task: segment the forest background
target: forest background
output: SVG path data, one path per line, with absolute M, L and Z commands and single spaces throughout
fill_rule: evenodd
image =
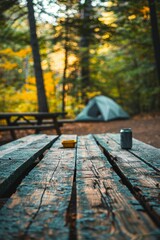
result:
M 160 18 L 160 1 L 148 0 L 130 1 L 114 0 L 110 1 L 94 0 L 27 0 L 1 0 L 0 5 L 0 46 L 0 112 L 23 112 L 48 111 L 53 112 L 66 111 L 69 117 L 74 117 L 79 113 L 89 99 L 100 94 L 113 98 L 118 103 L 128 112 L 132 115 L 147 112 L 155 112 L 160 110 L 160 42 L 159 38 Z

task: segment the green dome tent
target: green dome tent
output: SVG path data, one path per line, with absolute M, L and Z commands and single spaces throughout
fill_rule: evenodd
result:
M 116 119 L 125 119 L 129 118 L 129 115 L 115 102 L 110 98 L 101 95 L 93 98 L 89 101 L 87 105 L 77 116 L 75 120 L 78 121 L 108 121 Z

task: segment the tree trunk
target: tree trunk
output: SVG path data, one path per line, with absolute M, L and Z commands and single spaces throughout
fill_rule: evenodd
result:
M 39 51 L 39 47 L 38 40 L 36 32 L 36 23 L 34 14 L 33 1 L 34 0 L 27 0 L 28 13 L 28 17 L 30 30 L 30 36 L 32 51 L 34 63 L 34 69 L 35 73 L 37 90 L 38 104 L 38 111 L 41 112 L 48 112 L 48 108 L 46 96 L 45 92 L 43 75 L 42 71 L 40 55 Z
M 69 48 L 68 43 L 69 45 L 69 35 L 68 37 L 69 32 L 68 21 L 68 15 L 65 21 L 65 37 L 64 35 L 65 41 L 64 45 L 65 57 L 64 62 L 63 77 L 63 81 L 62 86 L 63 84 L 62 91 L 62 112 L 65 112 L 66 104 L 65 100 L 66 94 L 66 89 L 65 89 L 67 77 L 68 60 L 68 56 Z M 67 11 L 68 9 L 68 5 L 66 10 Z
M 150 16 L 152 32 L 152 36 L 154 49 L 155 57 L 157 72 L 158 80 L 159 84 L 158 84 L 160 87 L 160 40 L 158 28 L 157 18 L 156 11 L 155 0 L 148 0 L 149 4 L 150 12 Z
M 81 69 L 81 83 L 82 99 L 84 103 L 88 101 L 86 93 L 88 89 L 90 86 L 90 51 L 89 53 L 90 45 L 90 20 L 91 8 L 92 8 L 91 4 L 91 0 L 86 0 L 84 4 L 81 7 L 81 11 L 80 13 L 82 22 L 81 29 L 80 52 L 81 51 L 80 61 Z

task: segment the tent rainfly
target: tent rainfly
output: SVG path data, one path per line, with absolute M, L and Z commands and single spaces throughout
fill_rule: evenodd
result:
M 125 112 L 120 105 L 119 105 L 114 101 L 110 98 L 100 95 L 101 96 L 97 96 L 91 99 L 83 110 L 77 116 L 75 120 L 78 121 L 108 121 L 116 119 L 125 119 L 129 118 L 129 117 L 128 113 Z

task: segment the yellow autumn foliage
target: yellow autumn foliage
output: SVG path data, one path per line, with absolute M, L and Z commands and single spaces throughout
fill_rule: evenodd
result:
M 22 49 L 18 51 L 16 51 L 16 52 L 11 49 L 12 48 L 8 48 L 0 50 L 1 60 L 0 64 L 0 68 L 5 69 L 3 70 L 9 71 L 14 69 L 19 68 L 18 65 L 17 59 L 15 58 L 24 58 L 29 54 L 31 53 L 31 48 L 29 47 L 24 48 L 26 49 Z
M 144 6 L 141 10 L 141 11 L 143 15 L 144 19 L 149 19 L 149 13 L 150 11 L 148 6 Z
M 103 16 L 98 19 L 105 24 L 109 24 L 110 25 L 115 21 L 115 17 L 113 12 L 111 11 L 109 12 L 105 12 L 101 15 Z
M 29 76 L 26 80 L 27 84 L 31 84 L 35 85 L 36 83 L 35 77 L 31 76 Z
M 7 49 L 0 50 L 0 54 L 2 55 L 6 55 L 11 56 L 13 55 L 13 50 L 10 48 L 5 48 Z
M 0 50 L 0 54 L 3 56 L 14 57 L 20 57 L 22 58 L 31 53 L 31 48 L 29 47 L 24 48 L 26 49 L 22 49 L 18 51 L 14 51 L 10 48 L 8 48 Z
M 0 63 L 0 68 L 7 70 L 11 70 L 17 68 L 18 64 L 17 66 L 17 63 L 13 63 L 8 61 L 3 62 L 5 63 Z
M 14 111 L 21 112 L 33 111 L 37 111 L 37 98 L 36 91 L 28 91 L 24 89 L 24 90 L 16 92 L 16 94 L 13 94 L 10 99 L 10 102 L 11 100 L 13 105 L 14 103 Z
M 129 20 L 133 20 L 136 19 L 136 15 L 134 14 L 130 15 L 128 18 Z
M 53 78 L 53 73 L 51 72 L 46 72 L 44 75 L 44 79 L 46 94 L 47 96 L 54 95 L 55 93 L 55 88 L 58 83 L 58 78 L 57 80 L 54 76 Z
M 20 51 L 14 52 L 14 56 L 22 58 L 26 57 L 27 55 L 31 53 L 31 49 L 32 48 L 28 47 L 27 48 L 19 50 Z
M 4 109 L 8 111 L 17 112 L 38 111 L 37 91 L 35 77 L 27 77 L 26 82 L 21 89 L 21 90 L 16 91 L 14 87 L 10 86 L 6 89 L 5 88 L 4 94 L 1 90 L 0 103 L 4 102 L 4 106 L 0 106 L 2 112 Z M 57 107 L 62 105 L 61 104 L 61 100 L 57 100 L 56 97 L 56 86 L 57 86 L 59 82 L 59 78 L 55 77 L 54 77 L 52 72 L 48 72 L 44 73 L 44 80 L 46 93 L 48 101 L 48 103 L 50 111 L 57 111 Z M 7 95 L 6 93 L 7 90 Z

